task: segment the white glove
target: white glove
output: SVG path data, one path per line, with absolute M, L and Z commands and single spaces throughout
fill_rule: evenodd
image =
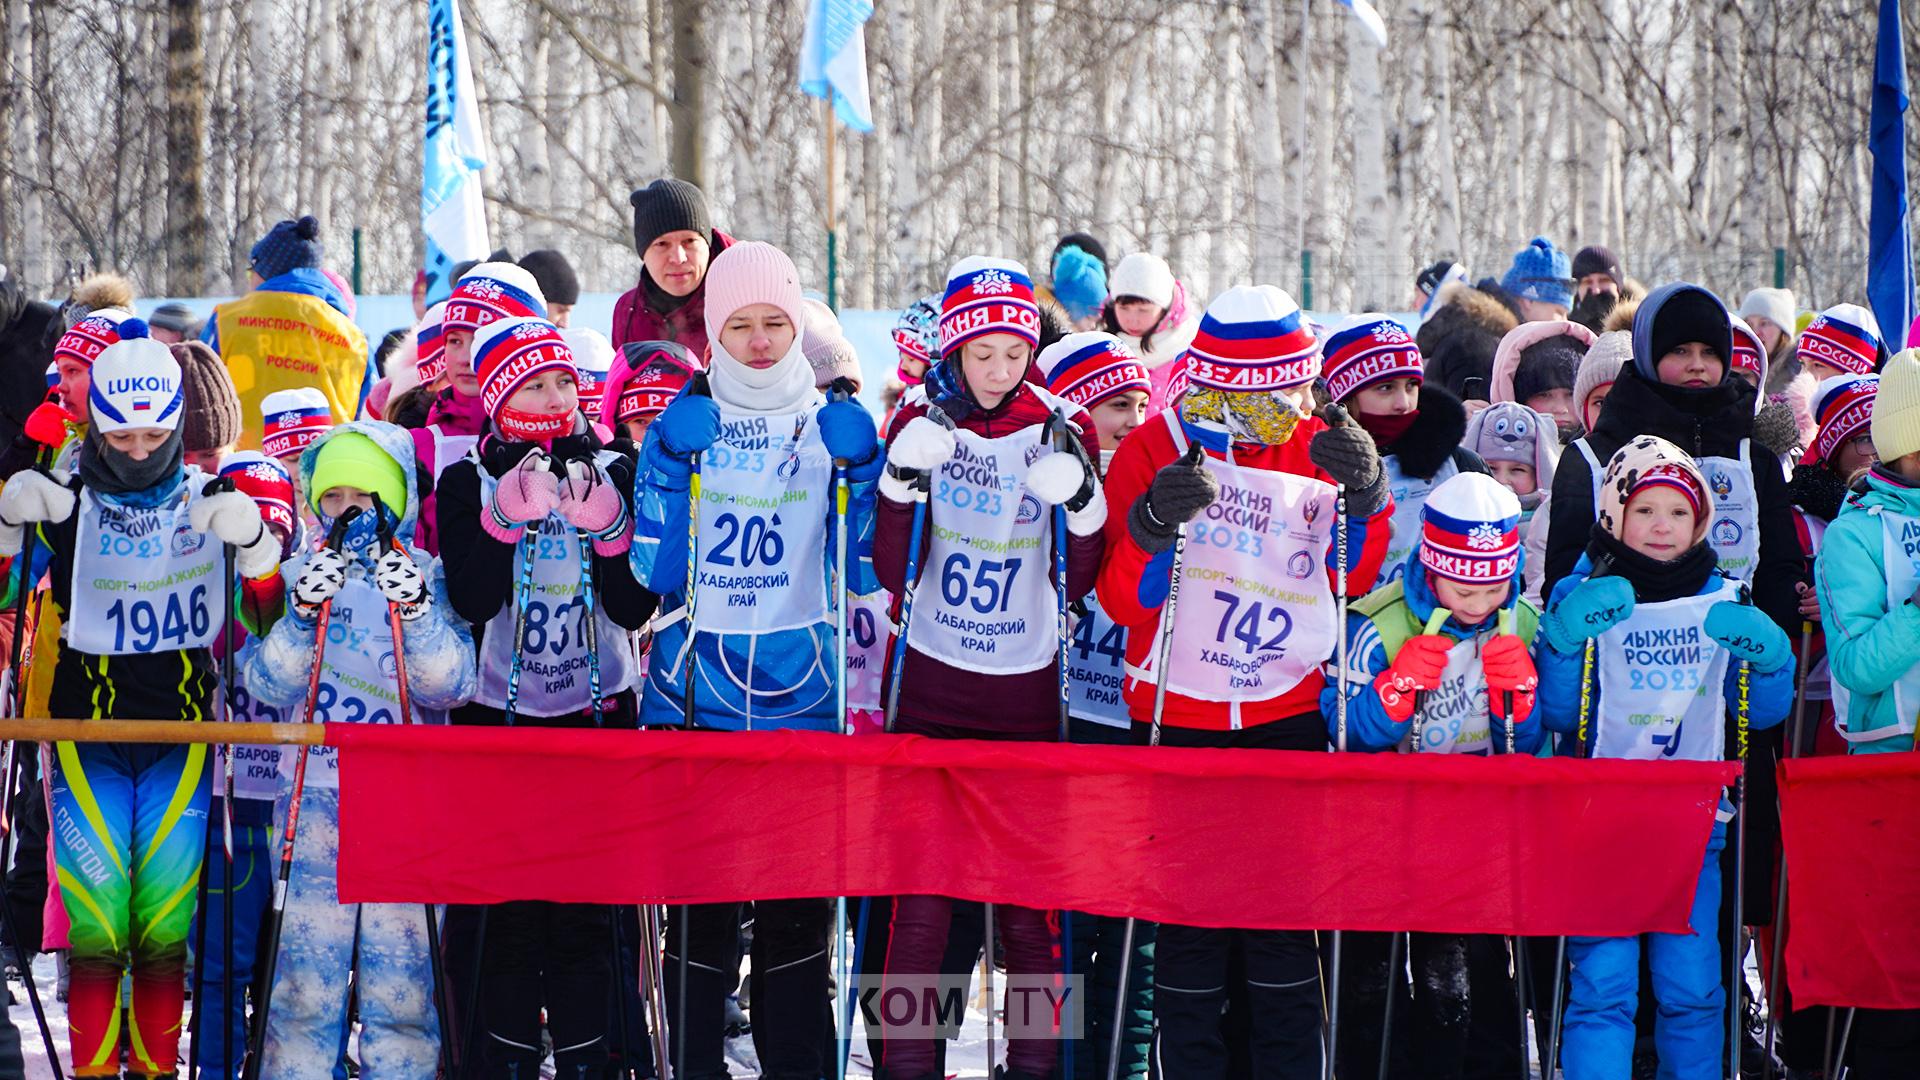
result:
M 24 470 L 11 477 L 0 491 L 0 522 L 16 526 L 32 523 L 65 521 L 73 512 L 76 501 L 75 493 L 37 470 Z
M 196 500 L 190 508 L 190 524 L 197 531 L 211 534 L 222 543 L 241 548 L 250 546 L 259 539 L 265 528 L 258 506 L 249 495 L 232 490 L 215 493 Z
M 376 560 L 374 570 L 375 582 L 380 591 L 397 609 L 404 620 L 413 621 L 427 612 L 427 582 L 424 572 L 408 553 L 396 545 L 383 552 Z
M 1091 500 L 1081 510 L 1067 510 L 1067 526 L 1070 533 L 1077 536 L 1088 536 L 1104 528 L 1107 518 L 1107 504 L 1102 487 L 1097 482 Z
M 910 421 L 888 445 L 887 460 L 889 464 L 903 470 L 931 470 L 943 464 L 953 456 L 957 443 L 955 432 L 922 415 Z
M 1055 451 L 1039 458 L 1029 470 L 1026 479 L 1026 487 L 1043 504 L 1050 506 L 1063 504 L 1074 497 L 1090 479 L 1086 470 L 1072 453 Z M 1097 487 L 1097 478 L 1091 478 Z
M 316 617 L 320 608 L 344 587 L 347 575 L 346 557 L 332 548 L 320 548 L 308 557 L 293 585 L 292 596 L 295 613 L 309 622 Z

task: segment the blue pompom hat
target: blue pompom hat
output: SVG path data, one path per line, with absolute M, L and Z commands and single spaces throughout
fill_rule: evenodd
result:
M 283 220 L 274 225 L 250 250 L 251 268 L 264 279 L 271 279 L 298 268 L 319 267 L 324 249 L 318 238 L 319 224 L 315 217 L 307 215 L 296 220 Z
M 1501 287 L 1512 296 L 1571 308 L 1573 299 L 1570 257 L 1545 237 L 1534 237 L 1527 246 L 1515 254 L 1511 265 L 1501 280 Z

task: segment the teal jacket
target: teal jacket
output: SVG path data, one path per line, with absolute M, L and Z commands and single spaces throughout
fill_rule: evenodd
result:
M 1895 513 L 1920 520 L 1920 489 L 1876 467 L 1865 480 L 1865 490 L 1851 494 L 1826 532 L 1814 569 L 1832 679 L 1852 695 L 1845 716 L 1839 718 L 1844 730 L 1856 740 L 1863 734 L 1899 725 L 1893 686 L 1920 661 L 1920 611 L 1911 598 L 1889 605 L 1883 536 L 1882 513 Z M 1910 734 L 1850 743 L 1854 753 L 1906 752 L 1914 747 Z

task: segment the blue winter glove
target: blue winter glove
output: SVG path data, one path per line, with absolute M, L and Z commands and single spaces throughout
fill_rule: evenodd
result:
M 1765 614 L 1753 606 L 1724 600 L 1711 606 L 1704 620 L 1703 628 L 1707 635 L 1727 649 L 1735 659 L 1748 661 L 1756 672 L 1769 673 L 1780 669 L 1793 659 L 1788 635 Z
M 711 397 L 683 392 L 661 413 L 652 426 L 664 451 L 676 457 L 685 459 L 708 449 L 718 440 L 722 428 L 720 410 Z
M 848 463 L 849 478 L 858 483 L 876 478 L 884 462 L 880 454 L 877 427 L 871 413 L 856 401 L 842 399 L 826 404 L 818 414 L 822 438 L 830 454 L 837 460 Z
M 1632 585 L 1624 577 L 1608 576 L 1587 579 L 1570 591 L 1542 617 L 1540 628 L 1550 647 L 1562 654 L 1570 654 L 1586 640 L 1599 636 L 1631 614 L 1635 601 Z

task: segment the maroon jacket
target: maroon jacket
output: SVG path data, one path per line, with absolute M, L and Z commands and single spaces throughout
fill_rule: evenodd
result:
M 663 313 L 653 309 L 647 301 L 651 283 L 643 266 L 637 285 L 619 297 L 614 308 L 610 336 L 613 347 L 618 350 L 627 342 L 669 340 L 683 345 L 704 364 L 707 356 L 708 340 L 704 319 L 705 285 L 704 274 L 699 286 L 676 307 Z M 732 238 L 715 229 L 710 240 L 709 262 L 733 242 Z
M 956 668 L 907 648 L 898 716 L 947 729 L 960 728 L 984 732 L 1029 734 L 1052 733 L 1057 729 L 1060 699 L 1056 664 L 1020 674 L 991 676 Z M 877 578 L 894 596 L 896 623 L 911 533 L 912 505 L 880 496 L 871 558 Z M 999 438 L 1046 420 L 1049 407 L 1024 383 L 995 409 L 975 412 L 955 425 L 985 437 Z M 1088 536 L 1069 535 L 1067 558 L 1067 598 L 1074 601 L 1092 592 L 1106 544 L 1103 530 Z M 1069 419 L 1080 428 L 1082 443 L 1092 461 L 1099 461 L 1098 437 L 1088 412 L 1076 406 Z M 902 403 L 888 428 L 889 439 L 914 418 L 925 414 L 924 402 Z M 937 568 L 930 575 L 925 558 L 932 531 L 923 529 L 919 566 L 920 588 L 938 587 Z

